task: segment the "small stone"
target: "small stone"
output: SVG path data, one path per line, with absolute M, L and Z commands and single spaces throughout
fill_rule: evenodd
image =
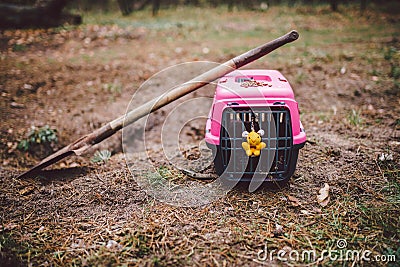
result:
M 117 242 L 113 240 L 109 240 L 107 243 L 106 248 L 113 250 L 118 250 L 122 248 L 122 246 Z
M 10 104 L 11 108 L 15 108 L 20 109 L 25 108 L 25 106 L 26 105 L 15 102 L 13 102 Z
M 176 47 L 175 49 L 175 53 L 179 54 L 182 53 L 183 49 L 182 47 Z
M 277 222 L 275 228 L 275 229 L 273 233 L 275 236 L 278 236 L 283 234 L 284 233 L 284 229 L 283 226 L 278 224 Z
M 80 165 L 78 163 L 74 162 L 70 164 L 69 167 L 72 168 L 79 167 Z
M 28 90 L 32 90 L 33 88 L 33 86 L 29 84 L 24 84 L 23 87 L 23 89 Z
M 384 161 L 392 161 L 393 159 L 393 154 L 389 153 L 383 153 L 379 156 L 379 160 L 383 162 Z
M 204 47 L 202 50 L 203 54 L 208 54 L 210 51 L 211 50 L 207 47 Z

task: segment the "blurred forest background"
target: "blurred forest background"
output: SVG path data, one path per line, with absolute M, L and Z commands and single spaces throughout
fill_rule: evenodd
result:
M 2 4 L 0 4 L 0 27 L 18 27 L 41 26 L 49 27 L 56 26 L 65 22 L 73 24 L 81 24 L 82 18 L 78 15 L 72 15 L 68 13 L 62 12 L 63 8 L 87 12 L 95 10 L 105 12 L 115 11 L 118 7 L 123 15 L 128 15 L 136 11 L 147 9 L 151 9 L 152 15 L 156 16 L 160 9 L 173 8 L 181 6 L 212 7 L 226 6 L 229 12 L 236 9 L 245 10 L 256 10 L 265 11 L 271 6 L 282 5 L 286 5 L 291 7 L 303 5 L 310 6 L 324 5 L 329 4 L 331 12 L 340 12 L 341 7 L 344 9 L 350 5 L 359 5 L 360 12 L 363 13 L 368 6 L 372 4 L 380 6 L 381 1 L 373 0 L 346 1 L 334 0 L 258 0 L 219 0 L 215 1 L 207 0 L 102 0 L 98 1 L 88 0 L 7 0 Z M 390 1 L 386 1 L 385 6 L 390 6 Z

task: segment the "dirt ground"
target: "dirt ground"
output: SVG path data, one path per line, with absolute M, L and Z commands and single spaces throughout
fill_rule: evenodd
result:
M 116 14 L 86 14 L 84 24 L 78 27 L 64 27 L 46 30 L 8 30 L 0 32 L 0 110 L 1 116 L 0 149 L 0 266 L 42 265 L 117 266 L 185 266 L 334 265 L 368 265 L 397 266 L 400 260 L 399 237 L 400 173 L 400 22 L 397 12 L 387 9 L 370 8 L 361 16 L 357 8 L 352 6 L 332 14 L 327 6 L 316 7 L 273 7 L 264 12 L 252 11 L 236 11 L 229 13 L 224 9 L 209 9 L 206 19 L 202 8 L 188 8 L 162 11 L 158 18 L 149 18 L 144 11 L 127 18 Z M 201 183 L 184 175 L 161 156 L 159 133 L 167 116 L 176 105 L 167 106 L 150 116 L 146 130 L 147 144 L 154 144 L 143 157 L 138 157 L 130 171 L 124 158 L 121 132 L 95 147 L 87 155 L 67 158 L 36 177 L 22 180 L 16 177 L 51 152 L 47 148 L 25 153 L 17 148 L 20 141 L 26 138 L 31 126 L 41 127 L 47 125 L 57 130 L 58 141 L 51 146 L 54 151 L 121 115 L 127 110 L 131 98 L 140 103 L 161 94 L 165 80 L 140 92 L 140 85 L 159 71 L 179 63 L 198 61 L 223 62 L 238 54 L 281 35 L 292 29 L 298 29 L 301 38 L 245 68 L 279 69 L 292 84 L 301 110 L 301 118 L 309 140 L 300 153 L 296 172 L 286 188 L 263 188 L 253 193 L 242 187 L 236 188 L 212 203 L 198 207 L 183 207 L 168 205 L 146 193 L 137 183 L 137 179 L 148 175 L 149 160 L 163 177 L 177 183 Z M 197 159 L 199 151 L 193 148 L 203 139 L 205 122 L 204 118 L 185 123 L 179 136 L 185 159 Z M 371 251 L 370 259 L 335 259 L 327 256 L 317 259 L 287 258 L 307 250 L 315 251 L 318 258 L 324 250 Z M 185 97 L 180 103 L 194 99 L 211 98 L 214 92 L 211 85 Z M 107 162 L 95 163 L 90 160 L 96 150 L 108 150 L 113 154 Z M 325 207 L 317 201 L 319 190 L 329 184 L 329 201 Z M 184 81 L 201 69 L 186 68 L 175 80 Z M 277 257 L 278 250 L 285 251 L 286 260 Z M 204 172 L 212 174 L 212 168 L 206 168 Z M 141 128 L 134 124 L 130 131 Z M 347 243 L 339 247 L 339 241 Z

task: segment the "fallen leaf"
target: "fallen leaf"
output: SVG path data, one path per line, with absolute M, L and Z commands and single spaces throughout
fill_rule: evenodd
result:
M 288 199 L 294 207 L 300 206 L 301 204 L 299 200 L 299 199 L 296 198 L 296 197 L 289 195 L 288 194 Z
M 319 195 L 318 197 L 321 201 L 325 199 L 329 196 L 329 184 L 325 183 L 323 189 L 322 187 L 319 191 Z
M 324 186 L 324 187 L 319 190 L 319 195 L 317 196 L 317 200 L 319 204 L 323 207 L 327 206 L 330 200 L 329 193 L 329 188 L 330 188 L 328 184 L 326 182 Z

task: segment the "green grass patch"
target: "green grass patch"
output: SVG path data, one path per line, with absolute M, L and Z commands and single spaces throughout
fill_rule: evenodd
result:
M 359 111 L 355 111 L 357 110 L 352 109 L 348 115 L 347 114 L 347 119 L 350 124 L 354 126 L 359 127 L 361 126 L 363 122 L 363 117 L 362 119 L 361 112 Z
M 18 149 L 25 151 L 32 152 L 40 147 L 41 147 L 46 150 L 52 150 L 51 147 L 54 144 L 58 142 L 57 134 L 57 130 L 51 128 L 47 125 L 45 126 L 40 128 L 32 127 L 28 133 L 27 135 L 28 135 L 26 139 L 22 139 L 19 143 L 18 145 Z

